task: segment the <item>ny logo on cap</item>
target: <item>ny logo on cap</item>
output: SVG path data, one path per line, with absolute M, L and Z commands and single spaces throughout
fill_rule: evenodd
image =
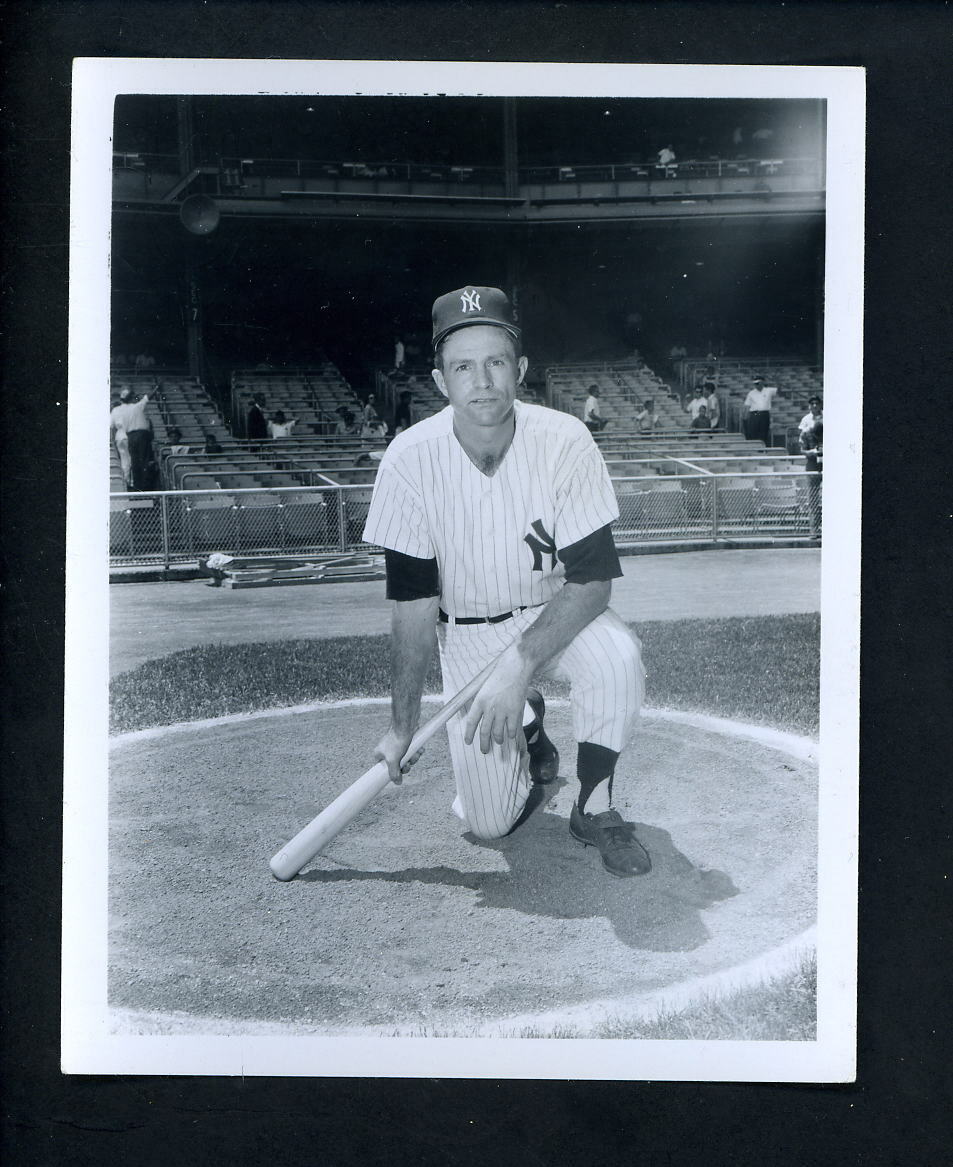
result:
M 482 311 L 480 299 L 480 294 L 474 290 L 467 290 L 461 294 L 461 311 L 465 313 L 469 311 L 474 311 L 478 312 Z

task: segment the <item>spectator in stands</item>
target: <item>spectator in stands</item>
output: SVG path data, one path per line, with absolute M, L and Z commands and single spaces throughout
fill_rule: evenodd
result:
M 362 415 L 361 438 L 380 438 L 386 436 L 386 427 L 377 412 L 374 394 L 368 396 Z
M 110 411 L 110 435 L 118 454 L 125 488 L 128 491 L 131 487 L 131 464 L 128 440 L 122 421 L 124 415 L 119 410 L 121 404 L 129 398 L 129 390 L 123 387 L 119 397 L 114 402 Z
M 248 412 L 246 422 L 246 437 L 251 440 L 262 440 L 268 437 L 267 419 L 263 409 L 264 400 L 261 394 L 255 394 Z
M 703 401 L 698 410 L 697 414 L 693 417 L 690 428 L 694 431 L 707 430 L 711 428 L 711 423 L 708 414 L 706 405 Z
M 358 429 L 354 412 L 342 405 L 337 408 L 338 420 L 336 424 L 335 432 L 339 434 L 354 434 Z
M 404 344 L 399 336 L 395 338 L 394 365 L 394 371 L 397 372 L 404 370 L 406 357 Z
M 640 433 L 651 432 L 658 426 L 659 420 L 659 416 L 655 411 L 653 399 L 646 399 L 641 410 L 635 415 Z
M 412 402 L 412 393 L 408 390 L 402 390 L 399 394 L 394 416 L 394 431 L 395 435 L 400 433 L 412 424 L 411 408 Z
M 696 387 L 692 398 L 685 407 L 691 418 L 692 424 L 700 414 L 704 409 L 707 418 L 707 398 L 701 386 Z
M 292 418 L 288 419 L 282 410 L 278 409 L 274 414 L 272 418 L 268 420 L 267 425 L 268 434 L 271 439 L 279 439 L 291 436 L 292 433 L 297 423 L 297 419 Z
M 133 400 L 133 391 L 126 386 L 120 393 L 120 404 L 111 411 L 110 418 L 111 433 L 116 441 L 122 463 L 122 455 L 118 438 L 120 434 L 125 435 L 129 461 L 127 484 L 128 490 L 139 491 L 149 489 L 152 460 L 152 427 L 147 415 L 148 395 L 143 395 L 137 400 Z
M 753 377 L 753 387 L 746 396 L 742 408 L 743 425 L 745 437 L 750 440 L 761 440 L 766 446 L 770 445 L 771 417 L 770 412 L 773 399 L 778 392 L 777 387 L 766 385 L 762 376 Z
M 224 450 L 213 433 L 209 433 L 205 435 L 203 452 L 206 454 L 221 454 Z
M 820 406 L 809 427 L 800 429 L 799 438 L 800 447 L 805 456 L 805 468 L 812 475 L 808 483 L 808 500 L 811 534 L 818 535 L 821 531 L 823 448 L 823 421 Z
M 169 445 L 169 455 L 174 456 L 191 453 L 189 445 L 183 443 L 181 430 L 177 427 L 172 426 L 167 430 L 167 438 Z
M 710 378 L 705 380 L 703 387 L 710 424 L 713 429 L 718 427 L 720 421 L 721 411 L 720 401 L 717 392 L 716 382 Z
M 601 414 L 599 399 L 599 388 L 597 384 L 591 384 L 588 388 L 588 395 L 584 405 L 583 418 L 584 423 L 593 434 L 601 432 L 608 423 L 608 419 L 604 419 Z
M 663 170 L 665 178 L 674 178 L 677 170 L 676 155 L 672 148 L 671 144 L 665 146 L 657 152 L 658 162 L 659 168 Z
M 819 395 L 813 395 L 809 398 L 808 405 L 808 411 L 801 419 L 798 425 L 799 437 L 807 431 L 813 428 L 816 423 L 822 420 L 822 401 Z

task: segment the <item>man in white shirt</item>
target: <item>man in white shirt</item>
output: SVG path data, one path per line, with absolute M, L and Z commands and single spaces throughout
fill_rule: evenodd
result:
M 123 465 L 124 446 L 129 468 L 123 467 L 129 490 L 144 490 L 148 488 L 147 468 L 151 460 L 152 428 L 147 415 L 147 407 L 150 399 L 147 394 L 134 401 L 132 391 L 128 386 L 120 391 L 120 404 L 112 409 L 110 415 L 110 429 Z
M 822 403 L 821 398 L 817 395 L 813 395 L 809 398 L 808 405 L 808 411 L 801 419 L 798 424 L 799 436 L 813 429 L 816 422 L 822 419 Z
M 743 419 L 745 435 L 749 440 L 761 440 L 765 446 L 770 445 L 770 412 L 773 400 L 778 391 L 777 387 L 765 385 L 763 377 L 753 377 L 753 387 L 746 396 L 743 405 Z
M 689 413 L 692 423 L 696 420 L 702 409 L 705 409 L 707 414 L 707 399 L 701 389 L 697 387 L 692 398 L 687 405 L 686 408 Z
M 650 432 L 654 430 L 658 424 L 659 418 L 654 409 L 654 400 L 648 399 L 643 403 L 643 407 L 636 415 L 636 420 L 640 432 Z
M 591 384 L 589 388 L 584 408 L 583 419 L 584 423 L 592 433 L 598 433 L 608 424 L 608 420 L 602 418 L 598 400 L 599 394 L 598 384 Z

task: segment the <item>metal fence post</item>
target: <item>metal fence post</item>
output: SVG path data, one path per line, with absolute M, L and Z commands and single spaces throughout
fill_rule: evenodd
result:
M 339 532 L 339 548 L 342 553 L 346 553 L 348 549 L 348 545 L 346 523 L 346 508 L 343 489 L 337 489 L 337 501 Z
M 714 475 L 711 479 L 711 513 L 712 535 L 712 541 L 717 542 L 719 536 L 718 517 L 718 480 Z
M 160 495 L 160 519 L 164 570 L 168 571 L 170 567 L 170 540 L 169 523 L 168 496 L 164 493 Z

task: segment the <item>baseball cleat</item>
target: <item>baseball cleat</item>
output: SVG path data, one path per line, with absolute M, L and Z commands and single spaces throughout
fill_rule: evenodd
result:
M 549 784 L 558 777 L 560 756 L 558 750 L 545 733 L 543 726 L 545 714 L 545 702 L 538 692 L 531 690 L 527 696 L 527 700 L 536 717 L 537 732 L 532 744 L 527 744 L 530 778 L 534 784 Z
M 624 821 L 618 811 L 612 810 L 590 815 L 580 811 L 574 803 L 570 815 L 570 834 L 585 845 L 592 845 L 600 851 L 603 865 L 610 874 L 620 877 L 626 877 L 645 874 L 651 870 L 651 862 L 648 854 L 635 837 L 633 825 Z
M 557 749 L 547 736 L 541 727 L 533 744 L 526 746 L 529 758 L 529 771 L 532 782 L 536 784 L 547 784 L 555 780 L 558 776 L 560 756 Z

